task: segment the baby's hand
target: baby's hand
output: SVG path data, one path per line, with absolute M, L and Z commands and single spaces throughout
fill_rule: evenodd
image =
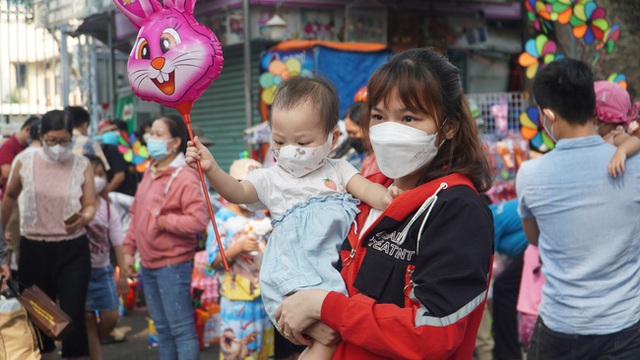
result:
M 608 171 L 610 175 L 614 178 L 622 175 L 625 169 L 625 161 L 627 157 L 625 153 L 621 151 L 616 151 L 610 162 L 608 166 Z
M 199 161 L 203 171 L 207 172 L 213 168 L 217 164 L 211 153 L 200 141 L 196 135 L 193 141 L 187 141 L 187 149 L 185 155 L 185 160 L 186 164 L 192 168 L 197 169 L 197 161 Z
M 399 196 L 402 192 L 399 188 L 393 185 L 391 185 L 388 189 L 387 193 L 384 198 L 385 206 L 389 206 L 394 199 Z

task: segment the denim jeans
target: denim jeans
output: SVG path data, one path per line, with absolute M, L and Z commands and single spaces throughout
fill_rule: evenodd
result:
M 155 269 L 142 268 L 141 274 L 142 284 L 149 313 L 154 322 L 158 337 L 160 360 L 190 360 L 199 359 L 199 348 L 193 315 L 194 311 L 190 293 L 190 288 L 193 265 L 191 261 Z
M 612 334 L 596 335 L 583 335 L 558 333 L 548 328 L 538 316 L 527 355 L 527 360 L 606 360 L 610 359 L 621 360 L 635 360 L 640 359 L 640 322 L 628 328 Z

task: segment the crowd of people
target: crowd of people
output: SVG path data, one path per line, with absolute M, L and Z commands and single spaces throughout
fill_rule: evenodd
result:
M 281 83 L 270 111 L 271 147 L 277 165 L 268 167 L 252 159 L 235 160 L 230 169 L 223 169 L 198 135 L 190 142 L 182 119 L 164 115 L 141 127 L 135 137 L 147 147 L 150 161 L 143 172 L 125 160 L 113 139 L 128 138 L 126 126 L 116 121 L 101 122 L 97 138 L 89 137 L 90 114 L 82 107 L 70 107 L 31 118 L 0 147 L 0 166 L 3 180 L 0 251 L 0 272 L 5 282 L 16 278 L 22 288 L 36 284 L 71 317 L 74 327 L 62 341 L 62 357 L 72 359 L 100 359 L 100 343 L 123 338 L 118 332 L 118 296 L 129 290 L 127 279 L 140 279 L 148 311 L 157 331 L 160 359 L 199 359 L 200 346 L 194 316 L 192 281 L 198 240 L 204 238 L 207 275 L 217 278 L 221 316 L 220 359 L 447 359 L 510 360 L 525 359 L 640 359 L 640 237 L 636 223 L 640 207 L 639 139 L 632 124 L 637 114 L 627 91 L 613 83 L 595 81 L 587 65 L 572 59 L 556 60 L 540 70 L 532 85 L 545 130 L 556 143 L 555 150 L 523 163 L 516 176 L 517 198 L 494 205 L 484 193 L 492 187 L 492 171 L 462 87 L 459 70 L 442 55 L 431 49 L 411 49 L 397 54 L 373 73 L 367 86 L 367 102 L 355 102 L 343 116 L 348 140 L 338 147 L 338 93 L 329 81 L 320 77 L 293 77 Z M 198 164 L 222 203 L 214 216 L 223 249 L 218 248 L 196 170 Z M 42 359 L 55 359 L 55 341 L 40 333 Z M 114 193 L 128 198 L 128 222 L 123 225 Z M 231 266 L 224 272 L 221 250 Z

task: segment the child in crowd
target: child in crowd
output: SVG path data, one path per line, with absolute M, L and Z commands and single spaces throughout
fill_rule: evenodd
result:
M 622 175 L 625 168 L 625 162 L 626 158 L 640 151 L 640 138 L 628 133 L 629 128 L 629 124 L 633 121 L 637 111 L 637 104 L 632 106 L 628 92 L 622 87 L 615 83 L 607 81 L 598 81 L 594 83 L 594 87 L 596 98 L 596 118 L 594 122 L 598 134 L 601 135 L 606 142 L 618 147 L 608 166 L 608 171 L 613 178 Z
M 541 269 L 541 265 L 538 247 L 534 245 L 529 245 L 524 252 L 523 268 L 517 304 L 517 309 L 519 313 L 518 328 L 521 344 L 526 352 L 529 346 L 536 322 L 538 317 L 541 298 L 542 287 L 546 281 Z
M 87 227 L 92 266 L 85 307 L 86 313 L 86 323 L 90 355 L 91 360 L 101 360 L 100 342 L 124 341 L 125 335 L 115 328 L 119 318 L 119 304 L 118 293 L 125 294 L 129 288 L 127 280 L 129 276 L 125 273 L 123 247 L 122 247 L 124 235 L 119 214 L 100 194 L 107 184 L 106 171 L 103 161 L 95 155 L 85 155 L 91 163 L 95 177 L 96 207 L 96 215 Z M 114 248 L 116 258 L 120 271 L 117 287 L 114 278 L 114 269 L 110 262 L 110 247 Z
M 215 218 L 224 248 L 230 264 L 230 271 L 220 274 L 220 329 L 222 330 L 220 346 L 220 360 L 243 359 L 265 360 L 273 357 L 274 353 L 273 328 L 265 310 L 260 294 L 259 276 L 264 250 L 264 243 L 259 243 L 256 234 L 266 235 L 270 228 L 269 221 L 263 212 L 249 210 L 240 205 L 224 201 L 224 206 L 216 212 Z M 253 159 L 241 159 L 233 161 L 228 174 L 241 182 L 252 171 L 263 166 Z M 214 235 L 212 224 L 209 224 L 207 242 L 208 263 L 215 269 L 222 269 L 222 259 Z M 254 229 L 258 223 L 267 225 L 262 229 Z
M 356 197 L 378 209 L 384 209 L 391 201 L 395 191 L 369 181 L 359 174 L 355 168 L 344 160 L 326 158 L 340 134 L 336 127 L 339 114 L 339 100 L 335 89 L 330 82 L 322 78 L 292 77 L 280 85 L 271 109 L 272 150 L 278 165 L 253 171 L 241 182 L 224 172 L 207 149 L 196 139 L 188 145 L 185 162 L 194 168 L 199 161 L 213 187 L 229 202 L 248 204 L 253 210 L 264 206 L 270 211 L 274 228 L 267 247 L 260 273 L 260 288 L 267 313 L 278 330 L 286 337 L 291 336 L 291 331 L 276 324 L 274 314 L 283 297 L 303 289 L 317 288 L 347 293 L 342 277 L 332 264 L 339 260 L 338 252 L 358 212 Z M 314 340 L 302 356 L 314 359 L 330 358 L 335 347 L 325 346 Z

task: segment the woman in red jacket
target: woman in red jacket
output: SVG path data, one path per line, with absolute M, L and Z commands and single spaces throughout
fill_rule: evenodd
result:
M 374 73 L 368 83 L 369 105 L 363 127 L 377 158 L 382 174 L 374 175 L 371 179 L 387 186 L 392 184 L 404 191 L 383 211 L 377 211 L 364 204 L 341 251 L 342 273 L 350 296 L 319 290 L 300 291 L 286 298 L 276 314 L 279 330 L 287 339 L 300 344 L 308 344 L 304 331 L 322 332 L 326 342 L 341 337 L 334 359 L 471 359 L 477 331 L 485 304 L 493 253 L 493 228 L 491 211 L 477 195 L 491 186 L 490 171 L 482 151 L 475 124 L 461 87 L 459 71 L 441 55 L 429 49 L 413 49 L 398 54 Z

